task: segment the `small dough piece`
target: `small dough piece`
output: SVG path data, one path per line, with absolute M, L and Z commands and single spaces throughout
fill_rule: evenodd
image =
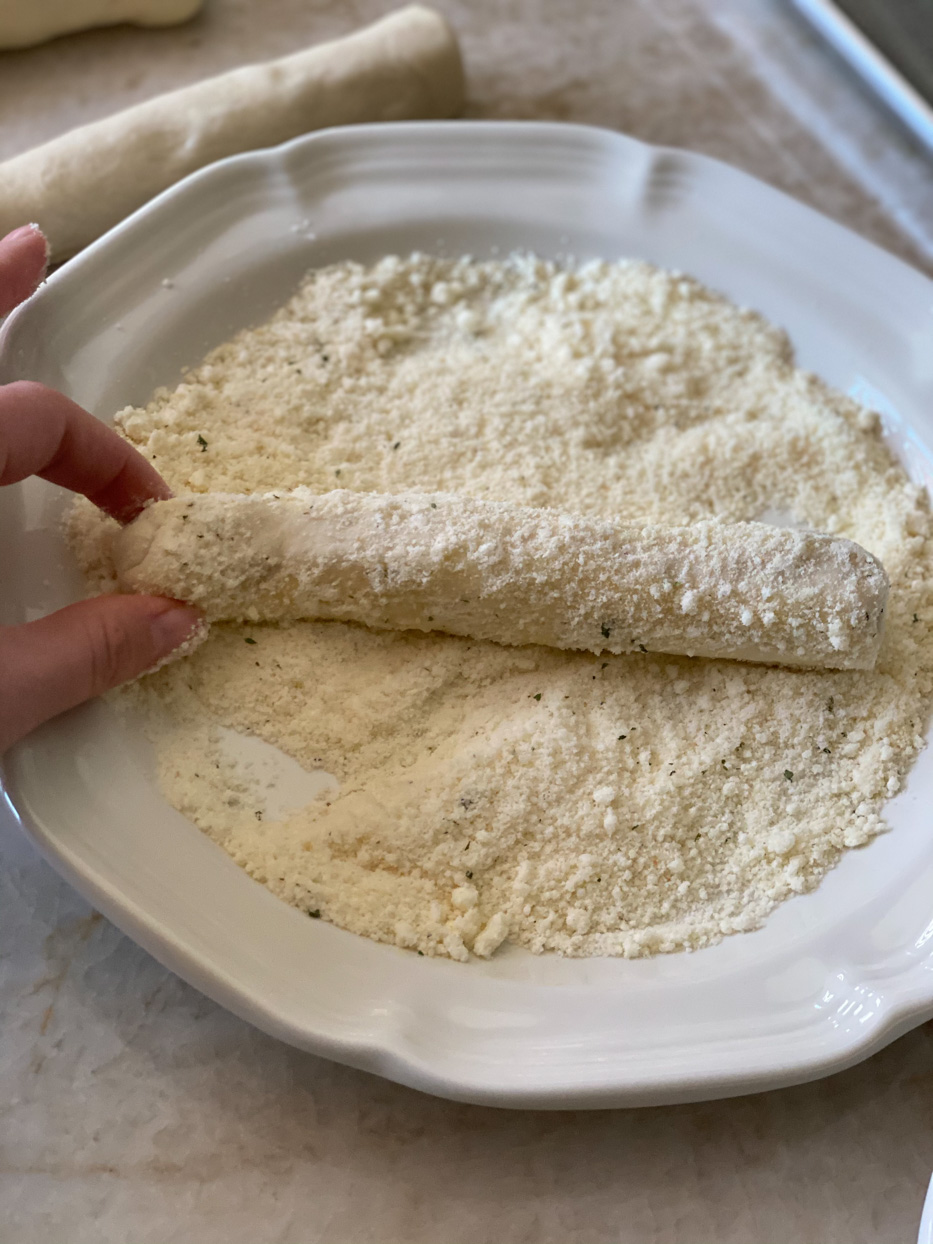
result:
M 244 496 L 206 493 L 155 503 L 115 538 L 114 561 L 119 582 L 126 589 L 170 595 L 199 605 L 210 619 L 268 621 L 313 618 L 359 622 L 376 629 L 438 631 L 511 645 L 537 644 L 596 652 L 653 651 L 808 667 L 871 669 L 880 647 L 888 583 L 883 567 L 871 554 L 847 539 L 754 523 L 698 522 L 689 526 L 629 525 L 443 493 L 369 494 L 338 490 L 321 495 L 299 488 L 291 493 Z
M 0 48 L 13 48 L 31 46 L 70 32 L 125 22 L 145 26 L 163 26 L 185 22 L 193 17 L 202 6 L 203 0 L 3 0 L 0 4 Z
M 456 37 L 445 19 L 431 9 L 413 4 L 345 38 L 306 49 L 276 61 L 243 67 L 161 96 L 69 132 L 41 146 L 0 164 L 0 236 L 27 221 L 37 221 L 48 237 L 55 262 L 67 258 L 182 177 L 218 159 L 252 149 L 275 145 L 314 129 L 366 122 L 449 117 L 461 109 L 464 96 L 463 70 Z

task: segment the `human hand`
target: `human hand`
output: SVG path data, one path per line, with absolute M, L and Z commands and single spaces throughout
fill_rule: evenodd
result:
M 164 597 L 140 595 L 109 595 L 76 603 L 41 619 L 17 626 L 0 628 L 0 753 L 43 721 L 143 673 L 188 639 L 201 618 L 196 610 Z M 22 381 L 0 386 L 0 486 L 15 483 L 33 474 L 81 493 L 121 523 L 133 519 L 149 499 L 164 499 L 172 494 L 159 474 L 130 444 L 62 394 L 36 383 Z M 44 277 L 46 262 L 46 241 L 37 227 L 27 226 L 0 240 L 0 317 L 29 296 Z

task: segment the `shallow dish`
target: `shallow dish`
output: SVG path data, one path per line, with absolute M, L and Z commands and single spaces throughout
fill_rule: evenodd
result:
M 8 807 L 55 867 L 118 926 L 193 985 L 268 1032 L 308 1050 L 453 1099 L 538 1108 L 651 1104 L 702 1099 L 795 1083 L 852 1065 L 933 1013 L 933 757 L 923 753 L 904 792 L 888 806 L 893 832 L 846 856 L 815 893 L 788 901 L 761 930 L 696 953 L 638 961 L 541 959 L 508 947 L 491 961 L 461 964 L 423 959 L 310 920 L 267 893 L 161 798 L 153 782 L 146 750 L 99 701 L 62 716 L 10 752 L 4 776 Z M 306 268 L 344 258 L 370 260 L 394 250 L 489 255 L 524 247 L 545 255 L 632 256 L 689 272 L 789 329 L 802 364 L 881 411 L 895 446 L 916 479 L 933 477 L 933 284 L 884 252 L 744 174 L 700 156 L 650 147 L 618 134 L 580 127 L 534 124 L 391 124 L 326 132 L 218 163 L 164 194 L 65 266 L 7 323 L 0 338 L 0 381 L 29 376 L 57 386 L 105 419 L 126 403 L 141 403 L 232 332 L 264 318 L 294 290 Z M 81 587 L 56 525 L 66 499 L 59 489 L 33 481 L 0 494 L 4 623 L 30 618 L 73 599 Z

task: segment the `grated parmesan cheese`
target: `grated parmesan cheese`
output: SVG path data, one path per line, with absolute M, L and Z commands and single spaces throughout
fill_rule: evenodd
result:
M 892 581 L 883 643 L 875 670 L 813 672 L 646 654 L 592 655 L 410 632 L 377 632 L 346 622 L 216 625 L 199 651 L 119 694 L 147 717 L 167 797 L 257 879 L 290 903 L 371 938 L 457 959 L 491 954 L 506 938 L 533 951 L 634 956 L 701 946 L 759 925 L 778 902 L 813 887 L 846 851 L 883 830 L 882 803 L 897 791 L 920 746 L 933 690 L 933 562 L 927 501 L 885 447 L 876 417 L 795 367 L 785 335 L 684 276 L 626 262 L 561 267 L 526 256 L 485 263 L 414 256 L 365 267 L 346 262 L 315 272 L 270 323 L 242 333 L 143 409 L 125 409 L 117 422 L 179 492 L 263 492 L 300 487 L 386 493 L 440 491 L 627 522 L 784 521 L 855 540 L 883 563 Z M 338 777 L 340 788 L 285 816 L 269 816 L 260 786 L 225 758 L 219 732 L 230 728 L 262 737 L 312 769 L 322 767 Z M 77 546 L 91 578 L 106 575 L 108 537 L 97 517 L 83 510 L 75 524 Z M 687 588 L 679 606 L 690 617 L 698 602 Z

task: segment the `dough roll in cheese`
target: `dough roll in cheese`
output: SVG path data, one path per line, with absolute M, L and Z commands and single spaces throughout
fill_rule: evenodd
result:
M 461 108 L 465 86 L 456 36 L 442 16 L 430 9 L 413 4 L 349 36 L 266 63 L 245 66 L 152 99 L 69 132 L 0 165 L 0 235 L 28 221 L 37 221 L 49 238 L 55 260 L 67 258 L 182 177 L 217 159 L 248 150 L 274 145 L 315 129 L 366 122 L 449 117 Z
M 880 646 L 888 583 L 881 564 L 861 547 L 843 538 L 755 523 L 698 522 L 689 526 L 629 525 L 443 493 L 369 494 L 340 490 L 318 495 L 300 488 L 290 493 L 258 495 L 205 494 L 154 503 L 115 538 L 115 563 L 120 584 L 130 590 L 170 595 L 199 605 L 210 619 L 271 621 L 305 618 L 350 620 L 378 629 L 438 631 L 511 645 L 537 644 L 602 653 L 652 651 L 811 667 L 870 669 Z

